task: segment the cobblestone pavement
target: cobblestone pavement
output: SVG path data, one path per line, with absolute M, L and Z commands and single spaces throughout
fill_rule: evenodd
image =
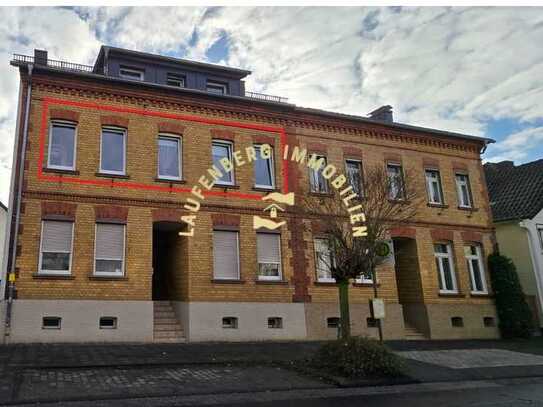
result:
M 211 366 L 167 367 L 140 368 L 125 367 L 111 368 L 25 369 L 21 371 L 15 387 L 10 392 L 0 395 L 0 402 L 76 400 L 145 397 L 165 395 L 191 395 L 212 393 L 234 393 L 305 389 L 327 388 L 332 386 L 315 379 L 303 377 L 293 372 L 279 367 L 263 366 L 250 367 L 220 366 Z
M 451 350 L 421 351 L 410 351 L 398 352 L 398 354 L 406 358 L 413 359 L 422 362 L 443 366 L 454 369 L 481 368 L 509 366 L 528 366 L 543 365 L 543 356 L 536 355 L 500 349 L 453 349 Z

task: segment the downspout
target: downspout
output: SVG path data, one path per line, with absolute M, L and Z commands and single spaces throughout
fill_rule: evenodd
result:
M 26 100 L 25 113 L 23 127 L 23 138 L 21 146 L 21 154 L 19 162 L 19 176 L 17 182 L 17 201 L 15 211 L 15 227 L 13 230 L 13 240 L 12 249 L 10 254 L 11 258 L 11 263 L 8 278 L 8 300 L 6 310 L 5 323 L 4 342 L 7 342 L 11 331 L 11 320 L 13 304 L 13 300 L 15 292 L 15 272 L 18 234 L 20 219 L 20 213 L 22 194 L 22 184 L 24 176 L 24 166 L 28 134 L 28 126 L 30 106 L 32 94 L 32 82 L 33 64 L 28 64 L 28 80 Z
M 524 221 L 519 222 L 519 226 L 525 229 L 528 235 L 528 241 L 530 254 L 535 276 L 537 288 L 539 304 L 540 307 L 543 311 L 543 283 L 542 278 L 543 274 L 542 265 L 539 263 L 535 253 L 537 246 L 533 243 L 538 241 L 538 236 L 533 234 L 532 228 L 531 228 L 526 220 L 522 220 Z M 540 321 L 537 322 L 540 323 Z

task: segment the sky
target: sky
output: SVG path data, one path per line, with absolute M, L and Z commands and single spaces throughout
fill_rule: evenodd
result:
M 33 55 L 34 48 L 49 50 L 49 58 L 92 65 L 102 44 L 248 69 L 253 72 L 246 80 L 246 89 L 286 97 L 296 105 L 364 116 L 383 104 L 393 105 L 395 121 L 496 139 L 483 157 L 488 161 L 512 160 L 519 164 L 543 158 L 543 8 L 360 7 L 352 8 L 249 7 L 165 8 L 161 7 L 109 8 L 64 7 L 60 8 L 15 8 L 1 7 L 0 13 L 0 201 L 8 202 L 18 90 L 18 70 L 8 65 L 13 53 Z

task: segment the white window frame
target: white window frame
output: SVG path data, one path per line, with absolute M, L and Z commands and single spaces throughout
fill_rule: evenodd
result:
M 452 291 L 445 288 L 439 290 L 440 293 L 451 294 L 458 294 L 457 279 L 455 269 L 454 258 L 453 260 L 452 244 L 443 242 L 441 243 L 438 242 L 433 244 L 434 256 L 438 261 L 439 266 L 437 271 L 442 287 L 446 287 L 446 282 L 443 265 L 442 258 L 448 258 L 451 272 L 451 276 L 453 287 Z M 442 253 L 436 252 L 435 245 L 439 244 L 445 245 L 447 249 L 447 253 Z
M 347 171 L 348 165 L 346 165 L 350 162 L 353 163 L 357 163 L 358 165 L 360 176 L 360 186 L 359 184 L 360 191 L 359 198 L 365 197 L 364 196 L 363 171 L 362 162 L 362 161 L 363 160 L 349 158 L 345 159 L 345 174 L 351 186 L 349 177 L 348 176 L 348 169 Z M 355 192 L 354 189 L 354 185 L 353 188 L 353 192 Z
M 466 260 L 467 260 L 471 283 L 471 293 L 476 294 L 488 294 L 488 289 L 487 285 L 486 272 L 482 259 L 482 252 L 480 244 L 469 244 L 464 247 L 476 247 L 476 254 L 465 254 Z M 475 278 L 472 261 L 477 261 L 479 266 L 479 270 L 481 274 L 481 280 L 483 289 L 479 291 L 474 289 L 475 285 Z
M 330 186 L 327 179 L 323 176 L 322 171 L 328 164 L 327 156 L 322 154 L 314 154 L 310 154 L 310 157 L 315 156 L 315 160 L 317 163 L 320 159 L 324 159 L 324 165 L 316 171 L 310 167 L 309 170 L 309 185 L 311 193 L 320 194 L 330 194 Z M 315 190 L 313 186 L 318 187 L 318 183 L 313 185 L 312 181 L 314 173 L 318 179 L 321 176 L 324 181 L 324 190 Z
M 542 254 L 543 252 L 543 225 L 541 225 L 537 224 L 536 226 L 538 234 L 538 235 L 540 242 L 540 247 Z
M 441 179 L 441 175 L 439 169 L 433 168 L 425 168 L 425 178 L 427 191 L 428 203 L 438 205 L 444 205 L 444 197 Z M 433 198 L 433 188 L 432 184 L 435 184 L 437 186 L 439 198 L 439 201 L 435 201 Z M 434 173 L 438 177 L 435 179 L 431 178 L 428 173 Z
M 399 174 L 394 178 L 399 178 L 398 193 L 394 196 L 391 195 L 392 189 L 390 188 L 388 193 L 388 199 L 396 201 L 400 201 L 405 199 L 405 193 L 404 188 L 405 188 L 403 176 L 403 167 L 401 163 L 397 162 L 386 162 L 386 172 L 388 181 L 391 188 L 392 184 L 392 179 L 389 173 L 389 167 L 394 167 L 399 168 Z
M 257 246 L 258 244 L 258 234 L 267 234 L 277 236 L 278 240 L 279 254 L 279 263 L 272 262 L 264 263 L 260 263 L 257 255 L 258 270 L 257 272 L 258 280 L 269 281 L 282 281 L 282 259 L 281 238 L 281 234 L 258 232 L 257 235 Z M 260 276 L 260 264 L 278 264 L 278 276 Z M 239 248 L 238 251 L 239 253 Z
M 158 152 L 157 157 L 157 173 L 159 179 L 172 180 L 181 180 L 183 176 L 182 171 L 182 137 L 173 134 L 165 133 L 159 133 L 157 141 Z M 172 140 L 176 141 L 178 145 L 178 163 L 179 167 L 178 170 L 179 176 L 175 176 L 165 175 L 160 174 L 160 139 Z
M 210 86 L 211 87 L 216 88 L 221 88 L 223 92 L 222 95 L 227 95 L 228 93 L 228 85 L 224 83 L 219 82 L 210 80 L 206 80 L 206 92 L 208 92 L 214 94 L 221 94 L 215 92 L 209 91 Z
M 106 258 L 97 258 L 96 254 L 96 250 L 97 246 L 96 243 L 97 233 L 97 229 L 99 224 L 112 224 L 107 222 L 95 222 L 94 247 L 94 256 L 93 273 L 95 276 L 120 277 L 125 277 L 126 248 L 126 224 L 114 223 L 114 225 L 118 225 L 123 227 L 123 245 L 121 269 L 121 273 L 109 272 L 98 272 L 96 269 L 96 264 L 97 260 L 110 260 L 117 261 L 120 259 Z
M 39 257 L 38 274 L 43 275 L 71 275 L 71 270 L 73 255 L 74 231 L 74 223 L 76 222 L 70 221 L 56 220 L 52 219 L 48 220 L 46 219 L 41 221 L 41 231 L 39 247 Z M 62 222 L 71 223 L 71 243 L 69 255 L 69 268 L 67 271 L 57 270 L 42 270 L 42 257 L 43 253 L 42 249 L 43 245 L 43 236 L 44 223 L 49 221 L 58 222 Z M 57 253 L 69 253 L 67 252 L 54 252 Z
M 184 75 L 171 72 L 170 72 L 166 74 L 166 84 L 169 86 L 181 88 L 185 88 L 185 79 Z M 168 83 L 170 82 L 177 82 L 178 84 L 179 85 L 175 85 Z
M 69 170 L 73 171 L 76 167 L 77 155 L 77 132 L 78 128 L 76 123 L 70 121 L 58 120 L 51 120 L 50 123 L 49 135 L 48 156 L 48 160 L 47 167 L 51 169 L 65 170 Z M 74 129 L 74 142 L 73 161 L 72 166 L 66 166 L 54 165 L 50 163 L 51 156 L 51 152 L 53 136 L 53 129 L 56 124 L 63 127 L 70 127 Z
M 317 280 L 317 282 L 328 283 L 336 283 L 336 279 L 332 277 L 327 277 L 325 278 L 319 277 L 318 268 L 318 258 L 317 245 L 314 243 L 318 240 L 322 240 L 326 242 L 329 240 L 325 237 L 314 237 L 313 242 L 314 248 L 315 268 L 315 272 Z M 331 251 L 328 247 L 330 259 L 331 263 L 333 260 Z
M 145 71 L 137 68 L 132 68 L 123 66 L 119 66 L 119 77 L 126 79 L 137 81 L 144 81 L 145 75 Z M 134 74 L 138 74 L 139 78 L 139 79 L 134 78 L 133 76 L 123 74 L 123 70 L 125 72 L 129 72 Z
M 461 208 L 473 208 L 472 195 L 469 174 L 461 172 L 456 172 L 455 175 L 456 191 L 457 189 L 458 206 Z M 468 205 L 464 204 L 463 199 L 462 186 L 465 185 L 467 193 L 468 201 Z M 460 181 L 458 178 L 459 176 L 466 177 L 466 181 Z
M 271 149 L 271 154 L 269 158 L 263 160 L 267 161 L 269 169 L 270 169 L 271 185 L 264 185 L 256 183 L 256 172 L 253 164 L 253 170 L 255 173 L 255 188 L 267 189 L 271 190 L 275 189 L 275 182 L 274 159 L 274 149 L 270 145 Z M 255 144 L 254 147 L 257 154 L 257 159 L 261 153 L 261 148 L 262 144 Z M 255 162 L 256 164 L 256 159 Z
M 122 175 L 126 175 L 126 167 L 127 145 L 127 130 L 123 128 L 110 126 L 104 126 L 101 128 L 100 141 L 100 173 L 103 174 Z M 123 171 L 106 170 L 102 168 L 102 161 L 103 139 L 103 132 L 104 130 L 113 132 L 122 133 L 123 137 Z
M 373 279 L 371 278 L 367 278 L 362 274 L 360 274 L 355 280 L 356 283 L 361 284 L 373 284 Z
M 213 139 L 212 142 L 212 150 L 214 145 L 226 146 L 227 148 L 229 161 L 232 162 L 233 158 L 233 142 L 228 140 L 223 140 Z M 235 166 L 233 165 L 230 172 L 231 176 L 231 181 L 222 181 L 219 179 L 214 183 L 217 185 L 224 185 L 231 186 L 235 185 Z M 213 150 L 212 153 L 212 162 L 213 160 Z
M 229 278 L 224 278 L 218 277 L 216 276 L 214 266 L 213 267 L 213 280 L 237 281 L 241 279 L 240 270 L 240 251 L 239 238 L 240 232 L 236 230 L 213 229 L 212 233 L 219 232 L 230 232 L 235 234 L 236 236 L 237 268 L 237 274 L 236 278 L 233 279 Z M 215 255 L 212 252 L 213 256 Z

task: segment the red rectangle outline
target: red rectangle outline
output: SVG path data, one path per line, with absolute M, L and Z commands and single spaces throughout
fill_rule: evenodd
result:
M 190 193 L 192 188 L 171 187 L 114 180 L 102 180 L 84 179 L 65 176 L 47 175 L 43 174 L 44 151 L 45 145 L 45 136 L 47 129 L 47 113 L 50 105 L 61 105 L 132 114 L 150 116 L 224 126 L 246 129 L 250 129 L 279 134 L 281 147 L 281 157 L 286 147 L 286 133 L 284 127 L 276 127 L 206 118 L 194 116 L 152 111 L 141 109 L 105 105 L 89 102 L 81 102 L 48 97 L 44 97 L 42 103 L 42 111 L 40 133 L 40 144 L 38 166 L 38 179 L 43 181 L 56 182 L 65 182 L 86 185 L 92 185 L 119 188 L 149 190 L 182 193 Z M 230 196 L 242 199 L 261 200 L 262 194 L 242 193 L 234 191 L 203 191 L 203 195 L 216 196 Z M 288 160 L 282 158 L 283 163 L 281 171 L 283 179 L 282 193 L 288 193 Z

